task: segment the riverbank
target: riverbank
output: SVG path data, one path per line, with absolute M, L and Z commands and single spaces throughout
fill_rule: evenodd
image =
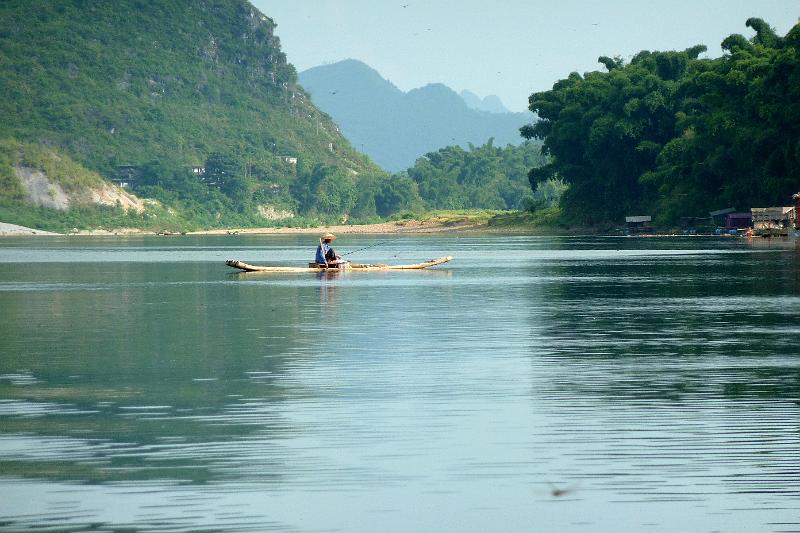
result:
M 405 220 L 372 224 L 358 225 L 335 225 L 308 227 L 269 227 L 213 229 L 185 232 L 157 231 L 134 228 L 127 228 L 80 230 L 67 233 L 66 235 L 98 236 L 145 235 L 159 234 L 164 235 L 234 235 L 305 234 L 320 234 L 330 232 L 336 234 L 390 234 L 413 233 L 438 233 L 454 231 L 464 232 L 471 231 L 485 231 L 490 227 L 484 222 L 465 221 L 449 223 L 431 220 L 427 221 Z M 57 233 L 44 231 L 6 223 L 0 223 L 0 236 L 64 235 Z
M 554 210 L 536 213 L 481 210 L 430 211 L 415 218 L 405 218 L 370 224 L 343 224 L 311 226 L 307 227 L 295 226 L 236 227 L 183 231 L 167 228 L 149 228 L 75 229 L 62 233 L 55 233 L 17 225 L 0 223 L 0 236 L 60 235 L 105 236 L 144 235 L 260 235 L 285 234 L 320 234 L 330 232 L 337 234 L 390 234 L 484 233 L 534 235 L 603 234 L 602 228 L 567 228 L 559 223 L 558 212 Z
M 197 235 L 251 234 L 314 234 L 330 232 L 336 234 L 391 234 L 414 233 L 438 233 L 454 231 L 483 231 L 489 227 L 485 222 L 464 221 L 451 223 L 444 223 L 432 220 L 427 221 L 411 220 L 404 220 L 362 225 L 333 225 L 309 227 L 281 227 L 245 228 L 232 230 L 228 229 L 218 229 L 190 232 L 186 234 Z
M 494 212 L 476 210 L 429 213 L 417 219 L 402 219 L 370 224 L 343 224 L 302 227 L 262 227 L 218 228 L 189 231 L 177 231 L 173 229 L 156 229 L 126 228 L 74 230 L 64 233 L 68 235 L 101 236 L 138 235 L 240 235 L 301 234 L 320 234 L 330 232 L 337 234 L 388 234 L 466 232 L 516 231 L 524 234 L 537 229 L 524 224 L 503 224 L 495 226 L 492 222 L 497 218 Z M 0 235 L 59 235 L 59 234 L 11 224 L 0 224 Z

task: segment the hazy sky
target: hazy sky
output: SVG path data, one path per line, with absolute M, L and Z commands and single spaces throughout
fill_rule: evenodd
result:
M 497 94 L 508 108 L 518 112 L 527 108 L 527 97 L 534 91 L 546 90 L 573 71 L 584 72 L 603 68 L 595 61 L 602 55 L 627 57 L 641 50 L 681 50 L 700 43 L 708 46 L 708 56 L 720 56 L 719 43 L 732 32 L 751 36 L 753 32 L 743 24 L 751 15 L 765 19 L 782 36 L 797 22 L 800 15 L 800 0 L 546 0 L 251 0 L 261 11 L 275 20 L 283 51 L 298 71 L 348 58 L 362 60 L 404 91 L 439 81 L 458 91 L 468 89 L 482 96 Z

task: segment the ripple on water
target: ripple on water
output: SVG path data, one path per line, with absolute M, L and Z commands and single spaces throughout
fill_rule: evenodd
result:
M 0 263 L 2 305 L 14 311 L 0 340 L 0 390 L 9 396 L 0 402 L 0 462 L 9 496 L 0 500 L 1 527 L 165 531 L 354 531 L 800 531 L 795 506 L 798 494 L 798 358 L 794 347 L 800 303 L 792 250 L 754 250 L 737 241 L 456 237 L 402 238 L 392 251 L 408 257 L 458 249 L 457 259 L 439 272 L 336 276 L 236 276 L 224 271 L 214 246 L 152 248 L 135 244 L 98 252 L 117 256 L 88 274 L 86 263 L 75 269 L 76 250 L 36 252 L 40 263 Z M 292 262 L 307 257 L 305 240 L 252 238 L 250 246 L 232 247 L 257 262 Z

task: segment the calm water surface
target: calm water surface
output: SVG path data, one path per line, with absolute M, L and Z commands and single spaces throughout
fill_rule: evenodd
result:
M 227 236 L 223 237 L 5 238 L 0 248 L 0 530 L 281 531 L 437 532 L 800 531 L 800 250 L 791 243 L 702 238 L 551 238 L 439 236 L 402 237 L 354 255 L 357 260 L 406 263 L 452 254 L 456 260 L 432 271 L 317 274 L 236 274 L 222 263 L 229 257 L 260 264 L 302 264 L 314 256 L 313 236 Z M 382 236 L 344 236 L 336 241 L 340 253 L 384 241 Z

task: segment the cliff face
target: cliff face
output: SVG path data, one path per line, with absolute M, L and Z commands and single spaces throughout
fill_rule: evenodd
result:
M 39 169 L 30 167 L 18 166 L 13 169 L 24 191 L 25 201 L 35 206 L 61 210 L 66 210 L 73 206 L 92 205 L 118 206 L 125 210 L 132 210 L 140 213 L 145 210 L 145 205 L 142 200 L 131 194 L 118 186 L 105 182 L 79 188 L 69 192 L 57 181 L 49 177 L 46 173 Z

